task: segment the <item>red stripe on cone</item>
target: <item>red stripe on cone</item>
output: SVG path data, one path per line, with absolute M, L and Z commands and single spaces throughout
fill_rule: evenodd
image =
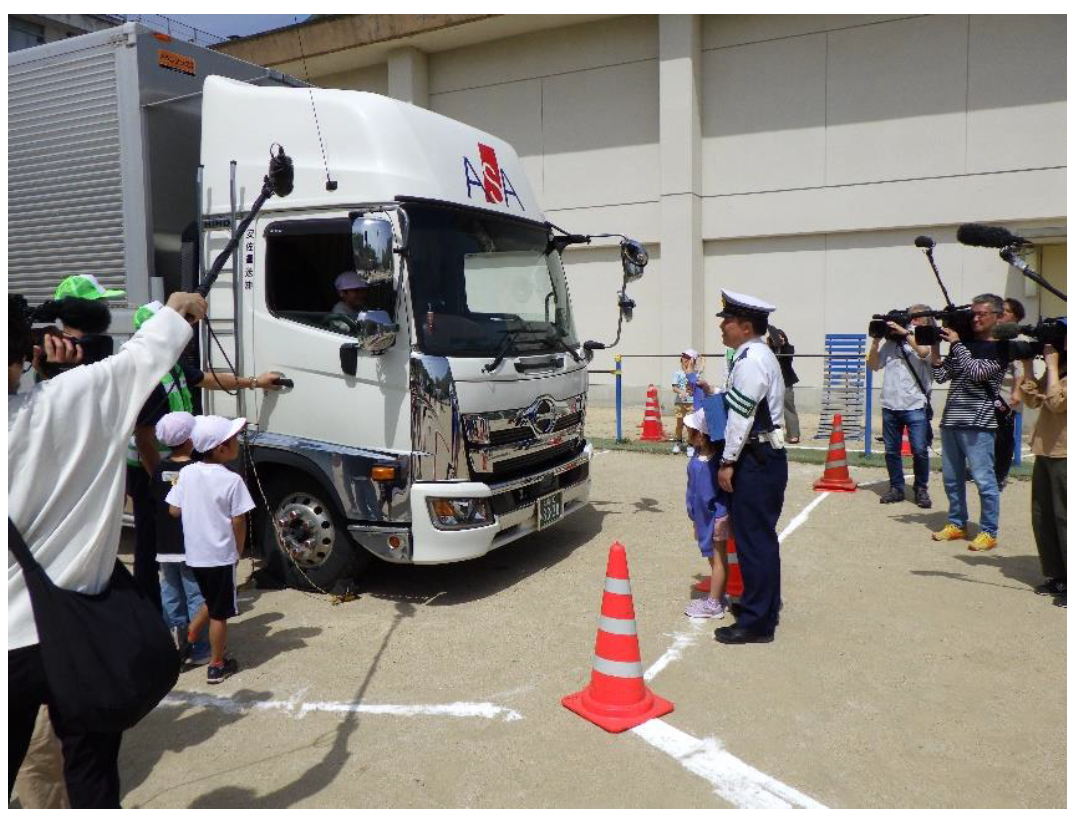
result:
M 589 685 L 582 691 L 562 697 L 562 705 L 607 731 L 618 733 L 673 710 L 673 705 L 647 688 L 644 682 L 637 634 L 613 633 L 600 628 L 597 632 L 595 652 L 596 657 L 610 663 L 605 669 L 638 670 L 642 675 L 622 676 L 600 672 L 601 661 L 594 664 Z M 633 619 L 634 613 L 631 595 L 608 593 L 605 586 L 600 617 L 619 620 Z M 607 574 L 607 578 L 629 582 L 628 566 L 624 547 L 616 542 L 610 547 Z

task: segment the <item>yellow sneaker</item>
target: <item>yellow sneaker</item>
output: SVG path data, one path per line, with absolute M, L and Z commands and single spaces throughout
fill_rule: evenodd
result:
M 961 528 L 949 521 L 943 529 L 932 534 L 932 540 L 939 541 L 965 540 L 966 536 L 965 531 Z
M 992 536 L 985 532 L 980 532 L 968 546 L 968 549 L 972 551 L 985 551 L 993 549 L 997 546 L 997 540 Z

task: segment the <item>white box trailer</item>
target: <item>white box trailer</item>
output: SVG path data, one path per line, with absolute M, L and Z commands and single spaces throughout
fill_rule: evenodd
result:
M 591 452 L 584 434 L 590 352 L 604 345 L 578 339 L 561 257 L 566 244 L 591 242 L 589 236 L 569 235 L 546 221 L 512 146 L 471 126 L 381 95 L 310 87 L 188 44 L 165 43 L 148 30 L 131 26 L 9 55 L 12 95 L 10 288 L 43 300 L 63 276 L 86 271 L 128 291 L 127 313 L 147 299 L 194 285 L 221 260 L 220 280 L 209 284 L 210 321 L 231 364 L 247 373 L 282 372 L 292 384 L 280 392 L 206 393 L 206 411 L 248 417 L 256 501 L 266 492 L 257 545 L 294 585 L 326 587 L 361 570 L 372 554 L 396 563 L 433 564 L 475 558 L 570 516 L 588 503 Z M 621 319 L 633 313 L 624 285 L 641 276 L 648 257 L 642 246 L 622 237 Z M 261 202 L 268 160 L 284 146 L 290 156 L 295 183 Z M 347 271 L 369 283 L 362 309 L 342 308 L 334 279 Z M 203 324 L 202 364 L 222 370 L 228 362 L 208 346 Z M 118 333 L 131 330 L 123 311 L 114 313 Z

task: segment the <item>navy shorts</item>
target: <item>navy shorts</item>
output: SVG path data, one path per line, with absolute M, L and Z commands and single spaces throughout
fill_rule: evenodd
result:
M 238 615 L 235 580 L 235 564 L 211 567 L 191 567 L 206 604 L 211 619 L 224 620 Z

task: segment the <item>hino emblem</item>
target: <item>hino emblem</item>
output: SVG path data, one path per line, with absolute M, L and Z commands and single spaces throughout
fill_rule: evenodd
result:
M 537 436 L 547 435 L 553 431 L 557 417 L 554 400 L 549 396 L 544 396 L 537 399 L 519 415 L 522 423 L 527 422 Z

